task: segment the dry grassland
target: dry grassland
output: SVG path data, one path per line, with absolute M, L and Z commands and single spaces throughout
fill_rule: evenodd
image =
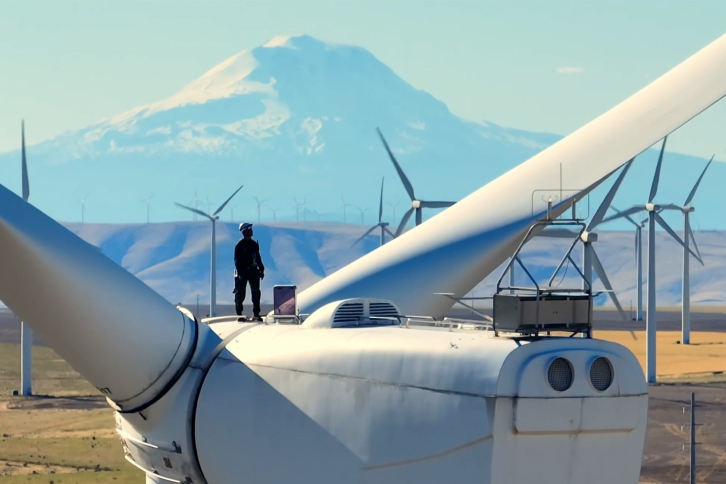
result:
M 656 350 L 657 366 L 657 374 L 661 380 L 693 380 L 723 379 L 721 375 L 726 372 L 726 333 L 708 332 L 692 332 L 690 345 L 680 345 L 681 333 L 676 331 L 658 331 L 657 336 Z M 626 347 L 635 354 L 644 369 L 646 358 L 646 336 L 644 331 L 596 331 L 594 337 L 618 343 Z

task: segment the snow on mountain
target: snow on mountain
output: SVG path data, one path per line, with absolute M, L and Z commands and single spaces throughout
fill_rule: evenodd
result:
M 139 200 L 153 192 L 155 220 L 178 220 L 183 214 L 173 207 L 172 201 L 188 202 L 196 190 L 219 204 L 240 183 L 247 185 L 241 196 L 257 195 L 271 200 L 267 208 L 283 207 L 280 216 L 293 218 L 292 197 L 309 195 L 309 205 L 321 213 L 339 212 L 340 198 L 363 207 L 374 206 L 381 176 L 388 175 L 387 200 L 404 200 L 404 194 L 374 130 L 380 125 L 422 197 L 458 199 L 557 140 L 558 136 L 507 129 L 491 123 L 465 121 L 451 114 L 445 104 L 408 84 L 364 48 L 326 43 L 305 35 L 277 38 L 255 49 L 245 50 L 218 65 L 169 98 L 131 110 L 76 131 L 66 133 L 28 149 L 34 204 L 58 219 L 78 220 L 80 198 L 90 193 L 87 215 L 97 221 L 142 221 Z M 18 152 L 0 155 L 0 179 L 6 186 L 16 186 Z M 32 120 L 27 120 L 26 128 L 32 131 Z
M 209 284 L 209 222 L 185 222 L 181 223 L 135 224 L 67 224 L 68 228 L 89 242 L 101 248 L 103 252 L 172 302 L 194 303 L 199 295 L 200 304 L 208 304 Z M 270 303 L 274 284 L 295 284 L 301 290 L 379 246 L 378 236 L 370 235 L 360 244 L 351 249 L 352 243 L 367 229 L 360 225 L 333 223 L 279 223 L 255 225 L 255 237 L 260 243 L 263 260 L 266 266 L 266 276 L 262 283 L 263 301 Z M 696 235 L 705 265 L 692 261 L 692 302 L 701 305 L 722 305 L 726 303 L 726 232 L 698 232 Z M 635 304 L 636 294 L 633 232 L 603 232 L 595 247 L 624 307 Z M 681 297 L 681 251 L 675 242 L 666 235 L 659 233 L 657 237 L 658 305 L 678 305 Z M 239 236 L 235 225 L 221 222 L 218 227 L 218 298 L 221 303 L 232 303 L 233 247 Z M 548 278 L 564 252 L 569 241 L 539 238 L 529 243 L 523 260 L 538 278 Z M 476 296 L 491 296 L 501 270 L 497 270 L 470 293 Z M 555 281 L 565 287 L 580 283 L 572 277 L 574 272 L 571 268 Z M 611 305 L 605 296 L 600 296 L 596 303 Z M 595 289 L 603 289 L 596 281 Z
M 412 181 L 420 198 L 458 200 L 560 139 L 558 135 L 528 132 L 485 122 L 466 121 L 452 114 L 444 103 L 407 83 L 362 47 L 326 43 L 305 35 L 274 38 L 265 44 L 230 57 L 165 100 L 141 106 L 76 131 L 68 132 L 29 148 L 32 202 L 57 220 L 80 220 L 80 199 L 90 194 L 85 206 L 87 221 L 126 222 L 146 220 L 146 209 L 139 201 L 153 192 L 152 219 L 156 221 L 187 219 L 187 214 L 172 205 L 174 201 L 188 204 L 197 190 L 203 200 L 209 197 L 211 211 L 242 183 L 246 186 L 223 215 L 226 219 L 236 203 L 238 216 L 257 219 L 252 195 L 266 199 L 261 216 L 268 218 L 277 207 L 277 219 L 295 220 L 294 195 L 327 220 L 342 220 L 341 198 L 362 208 L 376 208 L 380 178 L 386 176 L 386 201 L 403 202 L 397 213 L 402 214 L 407 197 L 374 131 L 379 125 Z M 681 203 L 707 160 L 668 152 L 664 165 L 658 201 Z M 717 181 L 726 179 L 726 163 L 714 163 L 696 199 L 695 225 L 705 228 L 726 228 L 720 207 L 726 206 L 726 193 Z M 645 201 L 656 159 L 656 150 L 649 150 L 637 160 L 615 201 L 618 208 Z M 19 151 L 0 155 L 0 184 L 19 189 Z M 604 187 L 590 198 L 590 212 L 594 212 Z M 27 120 L 26 127 L 31 132 L 33 120 Z M 527 106 L 511 106 L 525 112 Z

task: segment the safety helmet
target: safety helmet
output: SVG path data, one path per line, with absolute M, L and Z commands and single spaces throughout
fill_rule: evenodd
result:
M 249 223 L 241 223 L 239 226 L 239 230 L 240 232 L 244 232 L 245 230 L 250 229 L 252 228 L 253 224 Z

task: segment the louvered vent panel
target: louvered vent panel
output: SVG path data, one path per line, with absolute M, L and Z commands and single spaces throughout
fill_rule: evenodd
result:
M 398 316 L 398 313 L 395 307 L 391 303 L 385 302 L 371 302 L 369 305 L 369 312 L 371 317 L 387 317 L 394 318 Z
M 364 313 L 364 307 L 363 303 L 345 303 L 336 310 L 333 323 L 336 325 L 340 325 L 348 323 L 353 323 L 363 319 Z

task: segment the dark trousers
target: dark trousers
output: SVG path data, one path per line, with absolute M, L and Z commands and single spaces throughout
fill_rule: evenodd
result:
M 260 301 L 261 297 L 260 284 L 260 278 L 258 274 L 243 274 L 236 277 L 235 282 L 235 306 L 237 315 L 241 315 L 243 311 L 243 305 L 246 295 L 246 287 L 249 283 L 253 307 L 253 315 L 258 318 L 260 314 Z

